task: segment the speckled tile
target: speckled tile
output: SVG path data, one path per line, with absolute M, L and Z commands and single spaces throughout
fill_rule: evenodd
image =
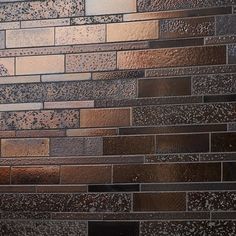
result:
M 236 46 L 234 45 L 229 45 L 228 50 L 228 60 L 230 64 L 235 64 L 236 62 Z
M 232 43 L 236 43 L 236 36 L 232 35 L 225 35 L 223 36 L 218 36 L 206 37 L 205 39 L 205 43 L 206 45 L 217 44 Z
M 224 191 L 226 192 L 198 192 L 188 193 L 188 210 L 191 211 L 235 211 L 236 207 L 235 199 L 236 197 L 236 192 Z
M 75 18 L 71 18 L 71 25 L 77 25 L 92 24 L 111 23 L 115 23 L 122 22 L 123 20 L 123 16 L 121 14 L 117 14 L 115 15 L 111 15 L 95 16 L 79 17 Z
M 50 213 L 44 212 L 15 212 L 12 211 L 8 212 L 1 212 L 1 219 L 12 219 L 10 220 L 16 219 L 21 220 L 19 219 L 25 220 L 29 219 L 40 220 L 45 220 L 50 219 Z
M 183 37 L 181 38 L 190 37 L 207 36 L 214 35 L 215 29 L 215 25 L 214 18 L 210 17 L 206 18 L 195 18 L 166 20 L 161 20 L 160 23 L 160 38 L 165 38 L 163 39 L 172 38 L 178 38 Z
M 236 3 L 235 0 L 218 0 L 220 1 L 210 0 L 206 1 L 202 0 L 191 0 L 193 1 L 185 0 L 178 0 L 180 1 L 173 0 L 169 0 L 164 2 L 161 0 L 148 0 L 150 1 L 142 0 L 138 0 L 137 3 L 138 7 L 138 11 L 142 12 L 149 11 L 154 11 L 173 10 L 183 9 L 196 8 L 205 8 L 210 7 L 223 6 L 232 5 Z
M 0 13 L 1 15 L 0 20 L 3 21 L 31 20 L 37 19 L 54 18 L 74 16 L 79 16 L 84 15 L 84 0 L 75 1 L 73 0 L 62 0 L 50 1 L 35 1 L 19 2 L 5 3 L 1 4 L 0 9 Z
M 12 130 L 33 129 L 43 129 L 74 128 L 78 128 L 79 126 L 79 110 L 60 110 L 58 111 L 48 110 L 46 111 L 38 111 L 16 112 L 4 112 L 0 113 L 1 120 L 0 126 L 0 130 Z
M 214 123 L 231 122 L 235 121 L 236 113 L 235 108 L 235 104 L 226 103 L 218 104 L 199 104 L 179 105 L 153 106 L 139 107 L 133 108 L 133 125 L 139 126 L 156 125 L 162 125 L 183 124 L 193 124 L 210 123 Z M 159 116 L 160 113 L 163 116 Z
M 216 19 L 216 34 L 219 35 L 236 34 L 236 28 L 234 27 L 236 23 L 236 15 L 231 15 L 227 16 L 217 16 Z
M 236 93 L 236 74 L 215 74 L 215 75 L 195 76 L 192 77 L 192 90 L 193 94 L 197 95 L 208 94 L 227 94 Z
M 119 193 L 121 194 L 113 193 L 107 194 L 1 194 L 0 203 L 2 210 L 7 211 L 25 211 L 58 212 L 129 212 L 131 209 L 131 195 L 127 194 Z
M 221 74 L 228 73 L 235 73 L 236 71 L 236 66 L 234 65 L 222 65 L 218 66 L 215 66 L 199 67 L 173 68 L 162 68 L 158 69 L 146 70 L 146 76 L 149 77 L 163 77 L 176 76 L 195 75 L 214 74 L 223 73 Z
M 101 53 L 97 53 L 77 54 L 72 54 L 66 55 L 66 72 L 79 72 L 98 71 L 115 70 L 116 68 L 116 53 L 112 52 L 105 52 Z
M 235 229 L 236 225 L 235 221 L 155 221 L 149 222 L 142 222 L 141 225 L 141 232 L 140 236 L 162 236 L 169 235 L 167 236 L 186 235 L 197 236 L 201 235 L 216 236 L 214 235 L 234 236 L 235 234 Z
M 50 152 L 51 156 L 79 156 L 79 155 L 84 156 L 82 155 L 89 156 L 94 156 L 98 155 L 98 156 L 103 154 L 103 149 L 102 138 L 98 137 L 90 138 L 86 138 L 75 137 L 71 138 L 55 138 L 51 139 L 50 146 Z

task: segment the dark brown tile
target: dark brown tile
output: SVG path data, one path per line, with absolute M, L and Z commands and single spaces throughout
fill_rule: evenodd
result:
M 134 51 L 126 51 L 118 52 L 117 56 L 118 64 L 118 69 L 131 69 L 152 68 L 175 67 L 209 65 L 226 64 L 226 50 L 225 46 L 216 46 L 212 47 L 201 47 L 189 48 L 167 49 L 140 50 Z
M 216 125 L 198 125 L 172 126 L 167 126 L 151 127 L 147 127 L 123 128 L 119 128 L 119 134 L 121 135 L 125 135 L 144 134 L 149 134 L 176 133 L 183 133 L 202 132 L 221 131 L 226 131 L 227 129 L 227 125 L 225 124 L 218 124 Z
M 16 186 L 18 185 L 9 185 L 5 186 L 0 186 L 0 193 L 32 193 L 36 192 L 36 190 L 35 186 L 25 185 L 19 186 L 21 185 Z M 10 173 L 9 171 L 9 175 L 10 177 Z M 9 181 L 8 183 L 10 183 Z
M 139 222 L 89 222 L 88 227 L 88 236 L 104 236 L 109 235 L 118 236 L 122 235 L 123 236 L 138 236 L 139 234 Z
M 185 211 L 186 209 L 186 194 L 184 193 L 136 193 L 135 192 L 133 202 L 134 200 L 134 211 Z
M 65 136 L 65 131 L 63 130 L 19 130 L 21 131 L 16 131 L 16 137 L 52 137 Z
M 10 182 L 10 167 L 0 167 L 0 184 L 9 184 Z
M 236 150 L 236 133 L 232 132 L 233 133 L 213 133 L 211 139 L 211 148 L 213 152 L 235 152 Z
M 88 192 L 135 192 L 139 191 L 139 184 L 131 184 L 127 185 L 127 184 L 125 185 L 89 185 L 88 188 Z
M 87 186 L 85 185 L 38 185 L 40 186 L 36 186 L 36 189 L 37 193 L 72 193 L 87 192 Z
M 130 137 L 132 136 L 126 136 L 128 137 L 122 136 L 124 137 L 105 137 L 103 140 L 103 151 L 104 155 L 112 155 L 141 154 L 148 154 L 155 153 L 155 145 L 154 136 L 136 136 Z
M 103 213 L 93 213 L 95 212 L 89 213 L 85 213 L 67 212 L 53 212 L 52 214 L 51 212 L 52 218 L 52 219 L 57 220 L 102 220 L 103 218 Z
M 182 78 L 170 79 L 166 78 L 164 79 L 143 79 L 138 81 L 138 96 L 141 97 L 152 97 L 171 96 L 176 96 L 191 95 L 191 82 L 190 78 Z
M 226 162 L 224 163 L 223 164 L 223 181 L 236 181 L 236 162 Z
M 215 22 L 214 17 L 209 17 L 201 18 L 196 18 L 175 19 L 161 20 L 160 23 L 160 38 L 166 39 L 171 38 L 179 38 L 192 37 L 209 36 L 214 35 L 215 31 Z
M 228 211 L 224 212 L 212 212 L 211 216 L 213 220 L 235 220 L 236 218 L 236 212 L 231 212 Z
M 64 184 L 94 184 L 111 183 L 111 166 L 62 166 L 61 169 L 61 183 Z
M 214 96 L 204 96 L 204 102 L 208 103 L 219 102 L 232 102 L 236 101 L 236 94 L 231 94 L 233 95 L 222 95 L 216 96 L 218 95 Z
M 143 182 L 143 183 L 166 182 L 204 182 L 221 181 L 221 163 L 183 163 L 181 164 L 156 164 L 134 165 L 117 165 L 113 167 L 113 182 L 116 183 Z
M 157 146 L 157 153 L 191 153 L 204 152 L 208 152 L 209 150 L 209 135 L 207 134 L 184 134 L 182 135 L 158 135 L 156 144 Z
M 11 174 L 11 183 L 14 184 L 59 184 L 59 167 L 55 166 L 43 166 L 37 167 L 12 167 Z
M 165 48 L 178 47 L 195 46 L 199 46 L 204 45 L 204 39 L 202 38 L 195 38 L 193 39 L 179 39 L 163 40 L 150 41 L 149 43 L 149 47 L 153 49 L 158 48 Z

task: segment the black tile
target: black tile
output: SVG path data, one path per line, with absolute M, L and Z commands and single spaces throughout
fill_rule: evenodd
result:
M 139 223 L 137 222 L 89 222 L 88 227 L 88 236 L 133 236 L 138 236 L 139 234 Z
M 132 185 L 89 185 L 88 187 L 88 191 L 91 192 L 132 192 L 139 191 L 139 186 L 138 184 L 134 184 Z
M 236 94 L 232 94 L 230 95 L 214 96 L 204 96 L 204 102 L 207 102 L 205 103 L 210 102 L 231 102 L 236 101 Z
M 236 162 L 226 162 L 228 163 L 224 163 L 223 166 L 223 180 L 226 181 L 236 181 Z

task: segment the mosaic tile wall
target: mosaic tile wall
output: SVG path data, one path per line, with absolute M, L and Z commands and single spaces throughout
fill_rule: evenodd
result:
M 236 0 L 65 0 L 0 0 L 0 135 L 1 139 L 0 178 L 0 236 L 57 236 L 181 236 L 236 236 L 236 40 Z

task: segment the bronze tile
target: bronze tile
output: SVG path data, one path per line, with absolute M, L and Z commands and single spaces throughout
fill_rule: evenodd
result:
M 157 164 L 135 165 L 118 165 L 114 166 L 113 173 L 113 183 L 140 182 L 148 183 L 161 182 L 204 182 L 221 181 L 221 163 L 183 163 L 181 164 Z
M 154 97 L 169 96 L 173 96 L 190 95 L 191 93 L 191 82 L 190 78 L 182 78 L 170 79 L 164 78 L 166 79 L 142 79 L 138 81 L 138 96 L 141 97 Z
M 14 184 L 59 184 L 59 167 L 55 166 L 38 166 L 34 167 L 12 167 L 11 174 L 11 183 Z
M 128 137 L 122 136 L 124 137 L 105 137 L 103 143 L 103 149 L 104 155 L 112 155 L 141 154 L 151 154 L 155 152 L 155 141 L 153 136 L 126 136 Z
M 157 153 L 189 153 L 204 152 L 208 152 L 209 150 L 209 135 L 207 134 L 183 134 L 178 135 L 158 135 L 157 138 Z
M 118 58 L 117 56 L 118 64 L 118 69 L 133 69 L 150 68 L 175 67 L 181 67 L 185 66 L 198 65 L 207 65 L 226 64 L 226 50 L 225 46 L 216 46 L 214 47 L 204 47 L 188 48 L 168 49 L 146 50 L 128 51 L 118 52 Z
M 235 152 L 236 150 L 236 133 L 232 132 L 233 133 L 216 133 L 212 134 L 211 139 L 212 140 L 211 147 L 213 152 Z
M 94 184 L 111 183 L 111 166 L 62 166 L 61 169 L 61 183 L 64 184 L 89 184 L 93 183 Z
M 105 127 L 124 126 L 129 126 L 131 121 L 130 114 L 130 109 L 81 109 L 80 114 L 80 126 L 84 128 L 87 127 Z
M 118 130 L 114 128 L 109 128 L 105 129 L 103 128 L 99 129 L 95 128 L 88 128 L 86 129 L 67 129 L 66 131 L 66 135 L 69 136 L 85 137 L 100 136 L 112 136 L 117 134 L 118 132 Z
M 46 139 L 42 139 L 36 138 L 34 139 L 2 139 L 1 142 L 1 156 L 3 157 L 7 157 L 36 156 L 48 156 L 49 154 L 49 140 L 45 138 Z
M 185 211 L 186 209 L 186 194 L 184 193 L 134 193 L 134 200 L 133 198 L 134 204 L 134 211 Z
M 0 167 L 0 184 L 9 184 L 10 182 L 10 167 Z
M 37 193 L 72 193 L 87 192 L 87 186 L 85 185 L 38 185 L 40 186 L 36 186 L 36 189 Z
M 58 137 L 65 136 L 65 131 L 63 130 L 17 130 L 16 133 L 16 137 L 26 137 L 30 138 L 35 137 Z

